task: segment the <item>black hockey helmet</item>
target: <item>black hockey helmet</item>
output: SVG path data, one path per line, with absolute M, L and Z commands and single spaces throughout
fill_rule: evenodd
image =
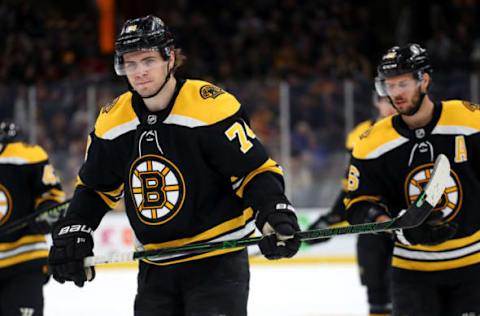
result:
M 12 141 L 16 138 L 18 131 L 17 127 L 16 126 L 13 122 L 2 121 L 1 123 L 0 121 L 0 144 L 4 144 L 8 143 Z
M 401 47 L 395 46 L 389 49 L 383 56 L 377 68 L 377 76 L 375 79 L 375 83 L 376 89 L 380 96 L 386 96 L 385 90 L 383 89 L 383 82 L 385 78 L 396 76 L 407 73 L 412 73 L 417 80 L 421 80 L 424 73 L 428 73 L 431 74 L 432 69 L 426 49 L 415 43 L 411 43 Z
M 126 53 L 141 50 L 158 50 L 163 58 L 167 60 L 170 56 L 172 47 L 174 44 L 174 40 L 173 36 L 163 21 L 159 18 L 149 14 L 148 16 L 127 20 L 123 25 L 120 33 L 115 43 L 115 58 L 114 65 L 117 75 L 122 76 L 126 74 L 124 69 L 123 56 Z

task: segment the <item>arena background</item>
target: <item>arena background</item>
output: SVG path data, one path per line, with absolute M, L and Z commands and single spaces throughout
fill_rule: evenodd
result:
M 2 0 L 0 6 L 0 120 L 12 119 L 21 126 L 24 138 L 47 149 L 69 196 L 72 192 L 76 175 L 83 160 L 87 134 L 92 128 L 100 107 L 107 104 L 126 89 L 126 83 L 113 73 L 113 42 L 121 24 L 128 18 L 149 14 L 160 16 L 176 35 L 177 46 L 182 48 L 188 59 L 176 76 L 210 81 L 233 93 L 248 111 L 253 129 L 275 158 L 286 170 L 287 192 L 293 203 L 300 211 L 303 228 L 320 212 L 327 211 L 338 193 L 348 158 L 344 148 L 345 136 L 355 124 L 372 116 L 372 84 L 376 64 L 384 51 L 395 44 L 417 42 L 428 48 L 434 69 L 432 91 L 437 99 L 464 99 L 479 102 L 480 41 L 479 8 L 476 0 L 427 1 L 283 0 L 230 1 L 210 0 L 149 1 L 105 0 L 74 1 L 32 0 Z M 105 252 L 131 248 L 131 235 L 120 209 L 108 216 L 96 236 L 96 251 Z M 353 238 L 347 238 L 310 249 L 304 248 L 301 253 L 317 258 L 317 262 L 335 261 L 354 262 Z

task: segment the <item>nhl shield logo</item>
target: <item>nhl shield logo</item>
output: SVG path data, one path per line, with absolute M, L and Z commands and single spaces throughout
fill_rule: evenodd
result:
M 461 208 L 463 197 L 463 192 L 461 183 L 457 174 L 452 169 L 449 177 L 447 186 L 439 203 L 435 206 L 434 211 L 439 211 L 443 213 L 443 223 L 452 220 L 457 214 Z M 415 202 L 422 189 L 428 182 L 433 171 L 433 163 L 427 163 L 429 164 L 420 165 L 409 173 L 405 180 L 405 197 L 408 206 Z
M 138 218 L 144 223 L 150 225 L 159 225 L 169 221 L 175 216 L 181 208 L 183 204 L 185 196 L 185 185 L 183 177 L 177 167 L 170 161 L 164 157 L 155 155 L 144 155 L 135 160 L 131 167 L 129 178 L 130 180 L 130 188 L 133 205 L 135 206 Z
M 7 221 L 11 214 L 12 206 L 12 202 L 10 194 L 6 188 L 2 185 L 0 183 L 0 225 L 3 224 Z

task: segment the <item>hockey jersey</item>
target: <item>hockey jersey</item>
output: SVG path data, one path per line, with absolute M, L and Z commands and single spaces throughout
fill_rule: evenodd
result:
M 51 201 L 58 203 L 64 201 L 64 193 L 57 177 L 45 151 L 39 146 L 31 146 L 19 141 L 4 145 L 0 150 L 0 227 L 23 218 L 33 212 L 44 203 Z M 0 268 L 6 268 L 21 264 L 26 265 L 46 265 L 46 259 L 48 255 L 48 247 L 45 236 L 36 234 L 27 227 L 18 231 L 0 236 Z
M 442 213 L 444 223 L 452 221 L 459 225 L 456 234 L 451 240 L 435 246 L 407 246 L 397 243 L 394 250 L 392 266 L 399 269 L 413 271 L 442 271 L 475 266 L 480 262 L 480 257 L 477 250 L 480 245 L 480 215 L 478 211 L 480 186 L 480 112 L 478 106 L 464 101 L 452 100 L 435 104 L 432 121 L 426 127 L 410 130 L 398 115 L 381 120 L 365 133 L 355 145 L 349 171 L 348 186 L 349 191 L 346 202 L 347 212 L 351 211 L 353 205 L 363 201 L 385 204 L 392 216 L 398 215 L 399 211 L 406 208 L 417 198 L 422 188 L 428 181 L 432 171 L 433 163 L 438 154 L 445 154 L 450 160 L 451 172 L 448 184 L 441 201 L 433 211 Z
M 79 183 L 68 214 L 81 218 L 95 228 L 106 211 L 114 207 L 123 194 L 126 212 L 136 237 L 138 249 L 146 249 L 179 246 L 200 242 L 229 240 L 250 236 L 254 231 L 254 210 L 243 202 L 244 189 L 257 174 L 270 172 L 282 177 L 282 171 L 276 162 L 269 158 L 265 150 L 249 126 L 242 107 L 233 95 L 207 82 L 196 80 L 179 80 L 173 97 L 166 109 L 158 112 L 149 112 L 138 94 L 129 92 L 125 93 L 103 108 L 97 120 L 94 131 L 90 135 L 86 159 L 79 173 Z M 237 248 L 200 254 L 180 255 L 144 260 L 148 263 L 159 265 L 173 264 L 241 250 Z

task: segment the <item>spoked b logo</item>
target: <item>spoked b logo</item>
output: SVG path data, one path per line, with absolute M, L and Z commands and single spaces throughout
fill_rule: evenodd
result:
M 149 225 L 157 225 L 162 224 L 172 219 L 178 212 L 183 204 L 185 196 L 185 184 L 182 175 L 176 166 L 170 161 L 164 157 L 156 155 L 144 155 L 135 160 L 131 166 L 129 178 L 132 201 L 136 209 L 137 215 L 142 222 Z
M 461 207 L 463 198 L 463 192 L 461 183 L 457 174 L 451 169 L 450 175 L 447 181 L 447 185 L 439 203 L 435 206 L 434 211 L 441 211 L 443 214 L 443 221 L 446 222 L 454 218 L 457 214 Z M 433 163 L 428 163 L 417 167 L 409 173 L 405 180 L 405 196 L 407 205 L 411 205 L 417 199 L 423 188 L 427 184 L 431 177 L 433 170 Z

